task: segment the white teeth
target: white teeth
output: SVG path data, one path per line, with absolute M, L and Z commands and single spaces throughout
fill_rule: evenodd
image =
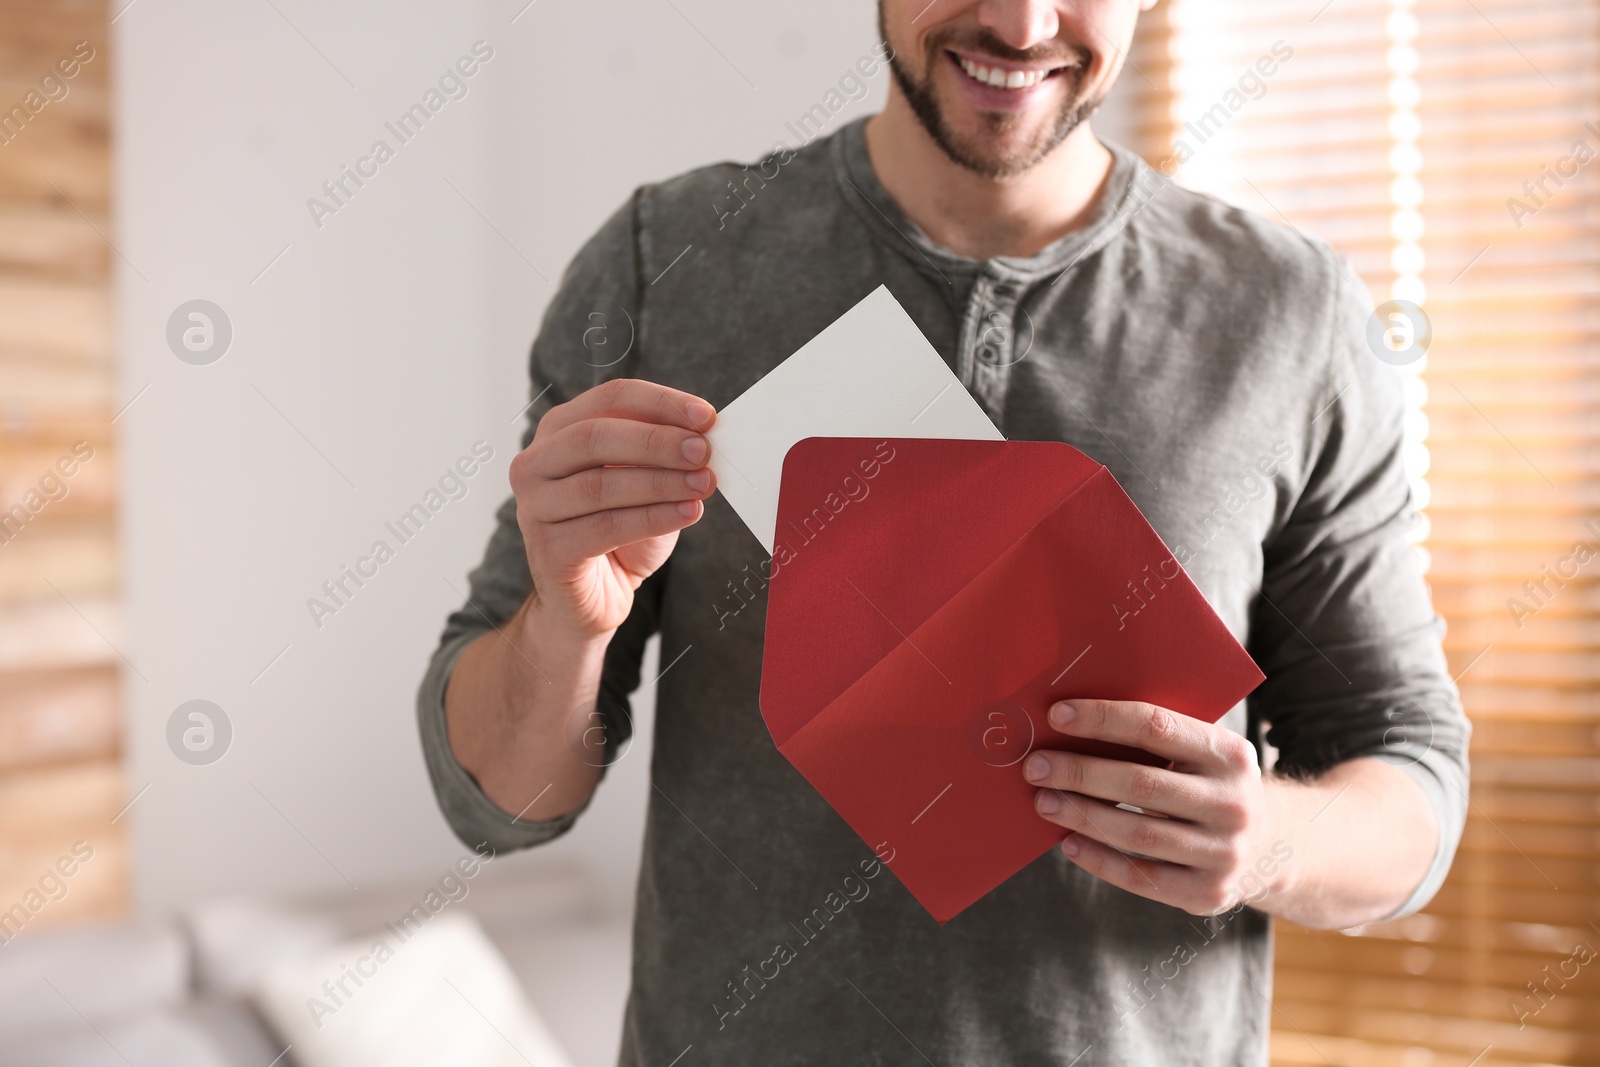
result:
M 1026 88 L 1036 85 L 1046 77 L 1047 71 L 1006 71 L 999 68 L 990 68 L 973 62 L 964 58 L 957 57 L 964 72 L 975 80 L 995 88 L 1014 89 Z

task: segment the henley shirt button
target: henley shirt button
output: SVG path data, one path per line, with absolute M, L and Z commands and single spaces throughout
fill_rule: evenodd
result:
M 986 363 L 991 364 L 997 363 L 1000 358 L 1000 354 L 997 348 L 992 345 L 983 345 L 978 350 L 978 355 L 981 360 Z

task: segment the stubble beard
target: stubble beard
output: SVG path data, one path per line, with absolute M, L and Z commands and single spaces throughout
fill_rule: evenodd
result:
M 898 53 L 891 51 L 889 65 L 895 81 L 924 129 L 951 161 L 975 173 L 993 179 L 1013 177 L 1037 165 L 1093 114 L 1104 100 L 1104 94 L 1084 99 L 1081 88 L 1092 57 L 1081 49 L 1076 64 L 1053 76 L 1070 81 L 1068 90 L 1052 121 L 1037 135 L 1020 144 L 1001 149 L 995 145 L 1033 116 L 1010 112 L 982 112 L 981 119 L 989 137 L 968 138 L 958 134 L 948 123 L 932 85 L 935 65 L 945 61 L 944 53 L 953 41 L 936 38 L 930 42 L 925 64 L 927 75 L 923 82 L 916 81 Z M 981 46 L 973 49 L 1000 57 L 1022 59 L 1022 55 L 986 33 L 966 42 Z M 880 35 L 887 41 L 883 29 L 880 10 Z

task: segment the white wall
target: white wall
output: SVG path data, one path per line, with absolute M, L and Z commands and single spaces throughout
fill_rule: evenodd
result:
M 143 0 L 116 21 L 119 285 L 124 507 L 128 767 L 137 898 L 144 910 L 166 910 L 222 890 L 316 892 L 434 873 L 458 853 L 428 790 L 414 723 L 413 694 L 425 661 L 487 535 L 526 402 L 525 353 L 551 289 L 575 249 L 635 186 L 717 158 L 756 158 L 875 41 L 873 5 L 862 0 L 750 5 L 728 0 L 640 0 L 421 2 Z M 521 862 L 580 857 L 593 866 L 620 907 L 632 892 L 646 790 L 647 738 L 610 774 L 594 807 L 569 838 Z M 495 460 L 335 614 L 314 626 L 306 601 L 379 538 L 398 543 L 384 529 L 480 438 L 494 446 Z M 196 297 L 216 302 L 232 320 L 233 343 L 221 360 L 199 367 L 176 359 L 164 335 L 173 309 Z M 224 758 L 203 767 L 181 762 L 167 746 L 167 721 L 177 705 L 199 697 L 223 707 L 235 735 Z M 409 144 L 384 129 L 479 39 L 495 53 Z M 305 202 L 383 137 L 396 155 L 318 228 Z M 885 74 L 850 115 L 879 107 Z M 648 734 L 650 694 L 643 696 L 639 719 Z

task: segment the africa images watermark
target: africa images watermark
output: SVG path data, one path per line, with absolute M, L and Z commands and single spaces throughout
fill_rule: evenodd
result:
M 410 142 L 449 102 L 464 99 L 470 91 L 469 82 L 494 55 L 494 49 L 486 41 L 480 40 L 471 45 L 470 55 L 463 55 L 437 79 L 436 87 L 429 87 L 420 98 L 392 121 L 385 122 L 384 127 L 395 143 L 383 137 L 374 140 L 367 154 L 358 157 L 353 165 L 342 165 L 335 177 L 324 182 L 322 188 L 323 197 L 311 196 L 305 201 L 313 224 L 320 230 L 328 217 L 341 211 L 367 183 L 380 173 L 380 168 L 396 157 L 399 148 Z
M 1154 167 L 1141 168 L 1124 207 L 1119 213 L 1118 226 L 1124 226 L 1160 193 L 1178 167 L 1187 163 L 1250 102 L 1261 99 L 1268 91 L 1268 82 L 1295 53 L 1292 47 L 1280 38 L 1235 80 L 1235 84 L 1226 90 L 1210 107 L 1185 124 L 1174 140 L 1171 152 Z
M 230 748 L 233 732 L 230 716 L 215 702 L 202 699 L 193 699 L 180 704 L 169 716 L 166 728 L 166 737 L 169 749 L 179 760 L 192 766 L 206 766 L 220 760 Z
M 821 100 L 783 128 L 796 139 L 792 145 L 780 140 L 775 142 L 769 154 L 758 162 L 752 174 L 750 164 L 744 167 L 745 175 L 737 185 L 731 178 L 726 184 L 729 192 L 726 200 L 714 200 L 711 205 L 720 231 L 726 228 L 728 220 L 738 215 L 769 182 L 777 178 L 782 168 L 795 158 L 797 150 L 809 144 L 824 132 L 848 103 L 863 100 L 868 92 L 868 83 L 894 56 L 893 50 L 883 41 L 871 52 L 863 55 L 840 76 L 835 87 L 830 87 Z
M 23 895 L 21 900 L 0 914 L 0 945 L 8 944 L 42 911 L 50 904 L 64 899 L 69 893 L 69 882 L 95 855 L 93 847 L 81 839 L 72 845 L 69 853 L 63 855 L 41 875 L 36 886 L 30 887 Z
M 1522 229 L 1528 219 L 1538 214 L 1568 182 L 1576 178 L 1582 167 L 1596 158 L 1597 150 L 1585 137 L 1574 142 L 1569 152 L 1557 159 L 1553 167 L 1549 164 L 1541 164 L 1539 177 L 1525 181 L 1521 187 L 1527 199 L 1508 197 L 1505 203 L 1512 221 L 1518 230 Z M 1600 124 L 1591 121 L 1584 124 L 1585 131 L 1600 143 Z M 1555 187 L 1554 191 L 1550 188 L 1551 182 Z
M 450 905 L 464 900 L 470 893 L 469 881 L 495 858 L 496 852 L 486 841 L 475 848 L 474 855 L 460 859 L 442 874 L 435 888 L 430 888 L 422 898 L 394 920 L 384 924 L 384 931 L 393 938 L 393 944 L 385 937 L 378 937 L 368 950 L 353 961 L 340 964 L 339 974 L 323 981 L 320 996 L 314 994 L 306 999 L 306 1008 L 319 1031 L 327 1018 L 337 1013 L 367 981 L 377 976 L 382 965 L 394 958 L 398 951 L 432 919 Z
M 350 564 L 341 565 L 336 575 L 322 584 L 320 596 L 309 596 L 305 602 L 313 624 L 319 631 L 329 616 L 335 615 L 350 603 L 366 582 L 378 576 L 383 565 L 395 558 L 399 548 L 413 540 L 433 517 L 442 511 L 448 503 L 464 499 L 469 493 L 469 481 L 494 458 L 494 448 L 481 439 L 472 445 L 471 454 L 462 456 L 436 480 L 420 500 L 393 520 L 384 522 L 384 529 L 394 540 L 394 546 L 385 537 L 376 539 L 367 552 Z
M 97 53 L 86 39 L 75 43 L 70 56 L 64 56 L 41 76 L 35 88 L 30 88 L 19 103 L 0 115 L 0 147 L 8 146 L 49 104 L 64 101 L 70 93 L 70 81 L 80 73 L 82 66 L 93 60 Z
M 1546 564 L 1541 567 L 1542 577 L 1536 581 L 1531 580 L 1524 583 L 1522 593 L 1526 600 L 1513 597 L 1507 599 L 1506 607 L 1520 631 L 1528 619 L 1537 616 L 1569 582 L 1577 578 L 1583 568 L 1600 556 L 1600 526 L 1591 518 L 1585 524 L 1585 529 L 1594 536 L 1594 541 L 1576 540 L 1566 555 L 1556 561 L 1554 565 Z
M 1171 954 L 1154 965 L 1145 964 L 1142 979 L 1127 978 L 1125 999 L 1120 995 L 1113 997 L 1113 1009 L 1117 1017 L 1119 1030 L 1152 1003 L 1160 992 L 1181 976 L 1183 968 L 1194 961 L 1207 946 L 1212 943 L 1245 908 L 1258 902 L 1268 895 L 1271 880 L 1282 866 L 1290 861 L 1294 854 L 1292 846 L 1280 839 L 1241 876 L 1236 886 L 1237 903 L 1217 915 L 1204 917 L 1201 924 L 1203 929 L 1192 926 L 1198 938 L 1198 946 L 1186 938 L 1175 945 Z
M 806 948 L 819 939 L 832 921 L 851 903 L 862 903 L 871 893 L 871 882 L 895 856 L 895 850 L 884 841 L 874 848 L 876 858 L 860 860 L 860 878 L 853 872 L 843 878 L 840 889 L 828 891 L 822 903 L 801 919 L 799 925 L 788 923 L 799 937 L 799 948 Z M 721 1030 L 726 1028 L 729 1020 L 738 1016 L 761 991 L 782 975 L 783 969 L 799 958 L 800 954 L 793 941 L 785 940 L 775 944 L 771 954 L 754 965 L 747 965 L 726 983 L 728 995 L 710 1004 Z
M 1173 541 L 1171 555 L 1144 566 L 1140 573 L 1126 583 L 1127 594 L 1110 604 L 1120 631 L 1150 603 L 1209 543 L 1251 503 L 1264 498 L 1283 464 L 1294 456 L 1294 447 L 1286 441 L 1280 440 L 1227 489 L 1222 498 L 1196 520 L 1191 520 L 1181 539 Z
M 1577 943 L 1570 953 L 1556 964 L 1554 974 L 1549 963 L 1540 970 L 1543 978 L 1537 986 L 1533 981 L 1524 982 L 1528 993 L 1520 1000 L 1508 1000 L 1508 1006 L 1518 1023 L 1518 1030 L 1525 1028 L 1529 1020 L 1541 1013 L 1570 982 L 1577 978 L 1581 969 L 1596 958 L 1596 950 L 1586 942 Z
M 70 480 L 79 472 L 81 465 L 86 464 L 95 457 L 94 447 L 85 440 L 80 440 L 73 445 L 70 453 L 60 456 L 55 464 L 45 470 L 34 487 L 30 487 L 19 502 L 0 514 L 0 547 L 7 545 L 21 534 L 22 530 L 49 505 L 65 499 L 70 493 Z
M 165 333 L 169 349 L 178 360 L 193 366 L 207 366 L 220 360 L 230 348 L 233 335 L 231 320 L 225 311 L 214 302 L 199 298 L 186 301 L 175 308 L 167 321 Z
M 1179 563 L 1185 566 L 1219 534 L 1223 528 L 1242 512 L 1247 504 L 1260 500 L 1267 495 L 1271 481 L 1294 455 L 1294 446 L 1285 440 L 1278 440 L 1269 451 L 1256 458 L 1251 468 L 1238 478 L 1236 485 L 1230 485 L 1221 499 L 1197 519 L 1189 522 L 1193 537 L 1186 535 L 1174 544 L 1173 553 Z
M 864 502 L 871 493 L 870 483 L 896 455 L 894 448 L 885 440 L 875 446 L 871 455 L 858 461 L 854 469 L 842 476 L 837 489 L 827 493 L 815 508 L 800 519 L 799 526 L 790 525 L 789 531 L 778 530 L 772 555 L 758 562 L 753 572 L 750 563 L 744 566 L 739 581 L 728 580 L 729 593 L 712 605 L 717 617 L 719 632 L 727 627 L 728 620 L 737 616 L 766 590 L 778 568 L 797 557 L 799 551 L 819 538 L 830 524 L 837 520 L 850 504 Z

